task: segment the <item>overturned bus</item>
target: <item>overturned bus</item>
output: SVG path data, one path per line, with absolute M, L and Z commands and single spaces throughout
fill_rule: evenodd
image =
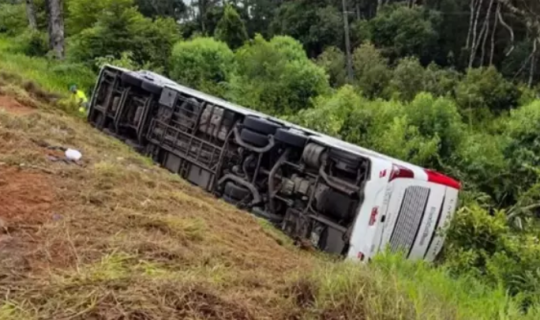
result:
M 356 260 L 367 261 L 374 255 L 388 246 L 393 250 L 401 250 L 410 259 L 433 260 L 443 247 L 444 235 L 440 231 L 452 217 L 456 209 L 460 184 L 453 179 L 436 172 L 416 166 L 255 111 L 231 103 L 178 84 L 157 74 L 146 71 L 135 72 L 107 65 L 101 69 L 90 103 L 88 121 L 96 128 L 123 141 L 172 172 L 228 202 L 270 221 L 291 237 L 330 253 L 340 254 Z

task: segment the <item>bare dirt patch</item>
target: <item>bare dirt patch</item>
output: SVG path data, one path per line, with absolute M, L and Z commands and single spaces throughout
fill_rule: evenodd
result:
M 55 196 L 50 183 L 49 178 L 46 174 L 28 171 L 13 167 L 0 166 L 0 219 L 4 220 L 8 225 L 14 223 L 20 223 L 31 224 L 44 222 L 52 213 L 52 207 Z
M 7 96 L 1 96 L 0 94 L 0 109 L 2 109 L 13 114 L 22 115 L 30 114 L 31 113 L 35 111 L 33 108 L 28 107 L 21 104 L 15 99 L 11 97 Z

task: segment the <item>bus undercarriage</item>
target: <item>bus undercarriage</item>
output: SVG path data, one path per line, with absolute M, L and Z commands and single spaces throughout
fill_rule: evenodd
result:
M 286 123 L 176 84 L 169 80 L 148 72 L 133 72 L 114 67 L 106 66 L 102 70 L 94 91 L 89 111 L 88 120 L 93 126 L 125 142 L 172 172 L 228 202 L 270 221 L 295 239 L 331 253 L 343 254 L 347 252 L 351 230 L 363 197 L 364 185 L 369 178 L 370 163 L 368 159 L 336 147 L 318 143 L 312 139 L 316 133 L 294 127 Z

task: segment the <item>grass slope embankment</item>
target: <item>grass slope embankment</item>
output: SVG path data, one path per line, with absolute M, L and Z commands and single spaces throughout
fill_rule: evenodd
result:
M 94 73 L 84 65 L 76 63 L 63 63 L 38 57 L 30 57 L 18 52 L 16 42 L 4 37 L 0 36 L 0 71 L 6 73 L 15 74 L 29 81 L 33 81 L 39 83 L 40 87 L 51 93 L 58 94 L 67 94 L 69 84 L 78 84 L 81 89 L 88 91 L 92 89 L 93 84 L 95 77 Z
M 83 121 L 56 111 L 43 100 L 39 91 L 22 90 L 18 78 L 1 73 L 0 78 L 0 295 L 0 319 L 300 319 L 538 319 L 538 313 L 519 314 L 517 300 L 507 297 L 504 291 L 484 287 L 470 279 L 450 277 L 442 268 L 436 269 L 422 263 L 410 263 L 393 256 L 381 257 L 368 267 L 336 261 L 294 248 L 286 237 L 266 223 L 211 196 L 153 164 L 121 143 L 97 131 Z M 62 154 L 49 146 L 73 147 L 83 152 L 81 165 L 54 160 Z

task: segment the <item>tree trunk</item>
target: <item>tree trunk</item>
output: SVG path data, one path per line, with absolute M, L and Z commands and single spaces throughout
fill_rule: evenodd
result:
M 500 21 L 503 26 L 507 29 L 510 35 L 511 41 L 511 48 L 504 54 L 508 57 L 511 54 L 514 49 L 514 40 L 515 38 L 513 29 L 507 24 L 503 18 L 501 11 L 500 9 L 498 12 L 498 21 Z
M 474 21 L 472 29 L 472 36 L 471 45 L 470 49 L 471 49 L 469 60 L 469 63 L 468 67 L 472 69 L 476 55 L 476 49 L 478 46 L 477 42 L 479 37 L 477 37 L 477 29 L 479 17 L 481 10 L 483 0 L 479 0 L 478 5 L 476 8 L 476 14 L 474 18 Z
M 499 1 L 497 1 L 497 6 L 495 15 L 495 19 L 492 33 L 491 38 L 491 48 L 490 52 L 489 65 L 493 65 L 493 61 L 495 48 L 495 37 L 499 20 L 500 10 L 501 10 L 501 6 Z
M 352 82 L 354 77 L 353 72 L 352 63 L 351 48 L 349 32 L 348 15 L 348 11 L 347 0 L 342 0 L 343 15 L 344 25 L 345 47 L 346 51 L 347 67 L 347 75 L 349 82 Z
M 489 36 L 490 28 L 490 21 L 489 21 L 491 17 L 492 7 L 494 0 L 490 0 L 488 10 L 484 19 L 484 24 L 483 28 L 485 31 L 481 46 L 481 55 L 480 66 L 484 66 L 485 52 L 485 48 L 488 36 Z
M 535 67 L 536 63 L 537 41 L 538 43 L 537 39 L 534 39 L 533 42 L 533 50 L 531 54 L 530 68 L 529 72 L 528 87 L 531 88 L 534 80 Z
M 475 0 L 470 0 L 470 9 L 469 26 L 466 41 L 466 46 L 465 44 L 466 49 L 469 49 L 470 48 L 470 44 L 472 33 L 473 24 L 474 20 L 475 6 Z
M 57 59 L 64 59 L 64 30 L 63 11 L 63 7 L 62 0 L 47 0 L 48 12 L 48 20 L 49 42 L 49 47 L 54 53 Z
M 26 11 L 29 24 L 29 27 L 32 29 L 37 29 L 37 23 L 35 7 L 33 1 L 34 0 L 26 0 Z

